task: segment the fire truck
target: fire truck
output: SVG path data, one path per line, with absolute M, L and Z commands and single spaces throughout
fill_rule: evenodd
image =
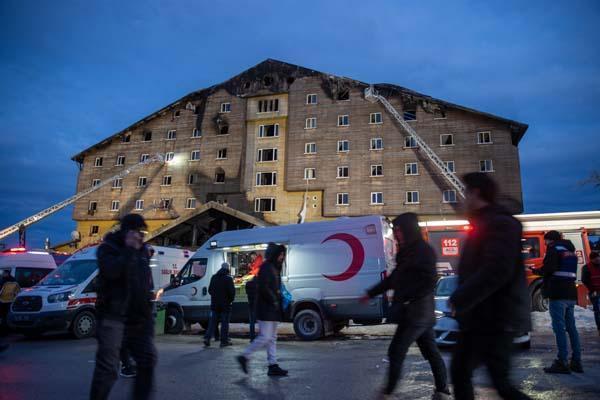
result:
M 527 270 L 527 278 L 533 311 L 546 311 L 548 307 L 548 300 L 542 294 L 542 277 L 533 272 L 542 266 L 546 251 L 546 247 L 543 237 L 545 233 L 551 230 L 559 231 L 565 239 L 569 240 L 574 244 L 578 258 L 577 284 L 578 290 L 578 304 L 582 306 L 588 305 L 587 291 L 581 283 L 581 269 L 589 260 L 589 252 L 594 251 L 600 251 L 600 211 L 587 211 L 583 212 L 573 212 L 538 214 L 522 214 L 514 216 L 523 224 L 522 252 L 524 263 Z M 445 275 L 456 272 L 464 244 L 472 228 L 467 220 L 446 220 L 442 221 L 427 221 L 420 224 L 428 241 L 435 250 L 438 257 L 438 274 Z

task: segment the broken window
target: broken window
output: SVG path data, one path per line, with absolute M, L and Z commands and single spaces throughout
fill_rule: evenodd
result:
M 88 211 L 94 212 L 97 211 L 97 201 L 90 201 L 88 207 Z
M 174 119 L 175 118 L 179 118 L 180 116 L 180 110 L 176 110 L 173 114 Z
M 478 144 L 490 144 L 492 143 L 491 132 L 487 131 L 485 132 L 478 132 L 477 134 L 478 140 Z
M 444 111 L 440 109 L 436 109 L 435 111 L 434 109 L 434 119 L 446 119 L 446 115 L 445 111 Z
M 231 103 L 221 103 L 220 112 L 223 113 L 229 113 L 231 110 Z
M 276 209 L 276 199 L 274 198 L 256 198 L 255 201 L 255 212 L 274 212 Z
M 170 162 L 174 160 L 174 152 L 169 152 L 165 153 L 165 162 Z
M 169 130 L 167 133 L 167 140 L 175 140 L 176 138 L 176 130 Z
M 118 157 L 117 155 L 116 166 L 123 166 L 125 163 L 125 156 L 123 155 L 119 155 Z
M 202 136 L 200 131 L 196 128 L 194 128 L 192 134 L 192 138 L 198 138 Z
M 336 205 L 349 205 L 349 194 L 347 193 L 337 193 L 337 200 Z
M 172 201 L 170 198 L 161 198 L 159 202 L 159 208 L 165 210 L 170 208 Z
M 268 149 L 258 149 L 257 160 L 257 162 L 264 162 L 277 161 L 277 148 L 270 148 Z
M 383 193 L 381 192 L 371 192 L 371 205 L 379 205 L 383 204 Z
M 261 172 L 256 174 L 256 186 L 273 186 L 277 184 L 277 173 L 275 172 Z
M 153 140 L 152 139 L 152 132 L 150 131 L 146 131 L 142 133 L 142 141 L 146 141 L 145 142 Z
M 161 186 L 170 186 L 172 182 L 172 176 L 170 175 L 165 175 L 167 176 L 163 176 L 162 182 Z
M 316 179 L 316 169 L 314 168 L 305 168 L 304 171 L 304 179 L 307 180 L 311 180 Z
M 99 231 L 99 226 L 97 225 L 92 225 L 90 228 L 90 236 L 98 235 Z
M 347 166 L 340 166 L 338 167 L 337 168 L 337 178 L 348 178 L 349 176 L 349 167 Z
M 265 137 L 275 137 L 279 136 L 279 124 L 273 124 L 271 125 L 259 125 L 259 128 L 258 137 L 262 138 Z
M 404 107 L 403 114 L 403 119 L 406 121 L 412 121 L 417 119 L 417 109 L 416 105 L 409 105 Z
M 217 155 L 217 159 L 227 159 L 227 148 L 222 148 L 224 149 L 219 149 Z
M 338 126 L 349 126 L 349 116 L 347 115 L 339 115 L 338 118 Z
M 264 100 L 259 100 L 258 103 L 258 113 L 274 112 L 278 112 L 279 110 L 279 99 L 268 99 Z
M 102 157 L 99 157 L 95 158 L 94 166 L 97 167 L 102 167 L 103 162 L 103 158 Z
M 215 183 L 225 183 L 225 171 L 221 168 L 217 168 L 215 172 Z
M 440 135 L 440 145 L 443 146 L 450 146 L 454 145 L 453 138 L 453 134 L 444 134 Z
M 187 184 L 190 185 L 195 184 L 196 182 L 196 174 L 190 174 L 188 175 Z
M 225 124 L 219 128 L 218 134 L 221 135 L 225 135 L 229 134 L 229 126 Z
M 92 182 L 92 187 L 95 187 L 99 185 L 101 181 L 99 180 L 101 179 L 93 179 Z
M 405 163 L 405 175 L 418 175 L 418 164 L 416 163 Z
M 455 165 L 454 161 L 445 161 L 444 163 L 449 172 L 455 172 Z
M 341 88 L 338 93 L 337 98 L 337 100 L 349 100 L 350 98 L 350 93 L 349 89 L 345 88 Z
M 371 165 L 371 175 L 372 177 L 376 177 L 383 176 L 383 165 Z
M 121 141 L 123 143 L 129 143 L 131 139 L 131 135 L 129 134 L 124 134 L 123 136 L 122 134 Z

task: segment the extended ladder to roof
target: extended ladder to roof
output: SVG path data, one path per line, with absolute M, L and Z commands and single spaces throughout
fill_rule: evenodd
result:
M 25 228 L 47 217 L 71 204 L 95 191 L 105 186 L 115 180 L 126 176 L 143 166 L 146 165 L 157 162 L 164 162 L 164 156 L 157 154 L 149 158 L 124 170 L 118 174 L 106 179 L 98 184 L 78 193 L 73 196 L 54 205 L 19 222 L 0 231 L 0 240 L 16 232 L 18 232 L 21 227 Z
M 437 167 L 445 178 L 457 192 L 460 196 L 464 198 L 465 186 L 457 176 L 453 172 L 448 169 L 446 165 L 427 144 L 404 119 L 396 109 L 389 103 L 387 99 L 378 93 L 373 86 L 370 86 L 365 89 L 365 99 L 374 102 L 378 101 L 382 103 L 387 110 L 396 120 L 409 136 L 413 138 L 420 149 L 422 149 L 435 166 Z

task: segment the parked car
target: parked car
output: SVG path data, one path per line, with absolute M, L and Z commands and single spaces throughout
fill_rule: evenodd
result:
M 458 284 L 458 275 L 451 275 L 442 277 L 438 281 L 435 291 L 436 318 L 437 320 L 434 328 L 436 339 L 436 343 L 440 346 L 451 346 L 456 343 L 459 331 L 459 326 L 457 320 L 452 317 L 450 308 L 448 306 L 448 299 L 456 289 Z M 529 332 L 519 334 L 514 338 L 513 343 L 524 349 L 529 349 L 531 345 Z
M 86 338 L 94 335 L 96 327 L 95 302 L 97 297 L 96 292 L 96 278 L 98 274 L 96 255 L 97 246 L 85 248 L 74 254 L 53 272 L 49 274 L 35 286 L 27 290 L 20 292 L 12 305 L 8 318 L 8 323 L 11 328 L 28 336 L 36 336 L 49 331 L 70 331 L 77 338 Z M 178 272 L 180 267 L 189 259 L 191 253 L 186 250 L 156 246 L 150 264 L 156 290 L 169 283 L 171 274 Z
M 395 242 L 390 224 L 385 217 L 376 216 L 340 218 L 336 220 L 222 232 L 212 237 L 198 250 L 165 290 L 161 301 L 167 304 L 167 332 L 180 333 L 186 323 L 199 323 L 206 326 L 210 312 L 210 297 L 208 290 L 210 279 L 225 261 L 231 265 L 236 289 L 236 296 L 232 309 L 231 322 L 248 322 L 248 306 L 244 283 L 252 277 L 251 262 L 254 252 L 261 258 L 269 242 L 286 245 L 287 257 L 282 273 L 282 282 L 293 298 L 286 319 L 293 322 L 296 335 L 303 340 L 316 340 L 328 333 L 340 330 L 349 323 L 350 319 L 359 324 L 380 324 L 385 315 L 387 303 L 382 295 L 363 305 L 358 301 L 366 289 L 380 281 L 393 264 L 395 249 Z

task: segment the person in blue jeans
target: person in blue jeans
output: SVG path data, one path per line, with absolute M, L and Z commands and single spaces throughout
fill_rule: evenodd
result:
M 558 231 L 549 231 L 544 236 L 547 248 L 542 267 L 536 273 L 543 275 L 543 292 L 549 299 L 549 310 L 558 351 L 557 358 L 550 367 L 543 368 L 546 373 L 570 374 L 572 372 L 583 373 L 580 342 L 575 322 L 574 309 L 577 299 L 577 291 L 575 283 L 577 276 L 577 257 L 574 246 L 571 241 L 563 239 Z M 567 334 L 571 346 L 572 356 L 569 363 L 568 354 Z
M 595 322 L 600 335 L 600 255 L 598 252 L 592 251 L 589 256 L 590 262 L 582 268 L 582 281 L 588 290 L 588 295 L 593 307 Z

